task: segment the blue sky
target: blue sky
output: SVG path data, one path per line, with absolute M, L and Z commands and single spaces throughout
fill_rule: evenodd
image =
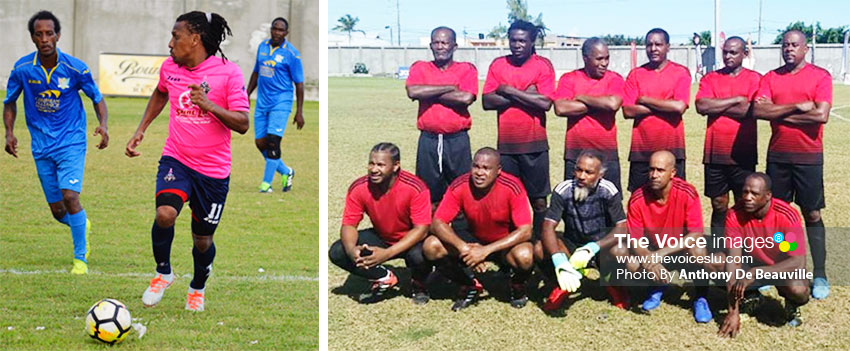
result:
M 714 0 L 597 0 L 529 0 L 529 13 L 535 16 L 542 11 L 544 23 L 551 29 L 551 33 L 584 36 L 611 34 L 624 34 L 630 36 L 640 36 L 653 27 L 662 27 L 671 34 L 671 42 L 678 43 L 689 41 L 693 32 L 714 29 Z M 507 9 L 504 0 L 434 0 L 430 1 L 412 0 L 399 0 L 402 43 L 417 45 L 420 37 L 427 37 L 433 27 L 446 25 L 456 30 L 460 36 L 464 29 L 471 36 L 487 32 L 500 22 L 507 24 Z M 793 21 L 820 22 L 822 27 L 836 27 L 850 24 L 850 0 L 791 1 L 787 0 L 762 0 L 762 42 L 771 43 L 780 28 L 784 28 Z M 328 30 L 335 26 L 338 18 L 346 14 L 361 18 L 357 28 L 385 37 L 389 36 L 389 30 L 383 27 L 392 25 L 394 40 L 397 35 L 396 22 L 396 0 L 364 0 L 352 1 L 328 0 Z M 721 29 L 727 36 L 736 35 L 757 40 L 759 0 L 721 0 L 720 6 L 721 20 Z

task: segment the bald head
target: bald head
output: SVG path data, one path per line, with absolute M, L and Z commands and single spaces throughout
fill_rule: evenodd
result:
M 477 150 L 473 157 L 473 158 L 477 158 L 480 156 L 487 156 L 491 157 L 498 162 L 499 160 L 500 162 L 500 154 L 498 151 L 491 147 L 484 147 L 478 150 Z
M 675 176 L 676 172 L 675 164 L 676 160 L 674 155 L 669 151 L 665 150 L 661 150 L 653 153 L 650 157 L 648 175 L 650 189 L 658 195 L 662 193 L 670 186 L 672 178 Z
M 808 51 L 806 35 L 801 30 L 789 30 L 784 33 L 781 44 L 782 56 L 787 68 L 792 70 L 796 67 L 800 67 L 804 64 L 807 51 Z
M 675 157 L 673 153 L 667 150 L 660 150 L 653 153 L 650 158 L 650 165 L 655 164 L 661 166 L 665 169 L 670 169 L 675 167 Z

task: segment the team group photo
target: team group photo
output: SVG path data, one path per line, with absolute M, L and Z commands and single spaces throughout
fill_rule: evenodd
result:
M 204 2 L 187 7 L 184 2 L 130 3 L 107 1 L 0 3 L 7 46 L 3 59 L 5 151 L 0 164 L 2 174 L 0 250 L 1 348 L 10 350 L 89 349 L 104 343 L 139 349 L 314 349 L 318 347 L 318 167 L 318 54 L 316 18 L 319 6 L 305 2 L 262 1 L 237 7 Z
M 844 236 L 847 232 L 846 164 L 850 157 L 841 140 L 850 129 L 846 23 L 821 17 L 822 12 L 848 10 L 841 2 L 814 5 L 816 25 L 790 14 L 778 15 L 792 3 L 767 1 L 748 4 L 702 1 L 696 14 L 665 1 L 598 5 L 509 0 L 491 3 L 386 4 L 374 0 L 365 8 L 330 2 L 328 18 L 329 132 L 328 267 L 328 337 L 330 349 L 371 348 L 378 339 L 382 349 L 551 348 L 568 345 L 608 349 L 744 347 L 790 349 L 846 348 L 847 282 Z M 761 5 L 772 22 L 762 30 Z

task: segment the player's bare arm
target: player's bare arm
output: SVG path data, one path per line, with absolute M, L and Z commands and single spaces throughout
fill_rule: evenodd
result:
M 497 88 L 496 93 L 507 98 L 522 107 L 535 110 L 548 111 L 552 105 L 552 101 L 547 97 L 539 93 L 534 85 L 525 90 L 521 90 L 508 85 L 503 84 Z
M 734 96 L 736 97 L 722 98 L 702 98 L 695 100 L 695 106 L 698 113 L 702 115 L 713 116 L 724 115 L 735 118 L 742 118 L 746 116 L 750 106 L 750 104 L 747 98 L 743 96 Z
M 6 133 L 5 134 L 5 151 L 16 158 L 17 158 L 17 138 L 14 136 L 13 129 L 16 117 L 17 109 L 16 103 L 13 102 L 4 104 L 3 119 Z
M 494 110 L 501 111 L 506 109 L 512 105 L 511 100 L 501 95 L 496 92 L 491 92 L 493 93 L 484 94 L 482 98 L 482 105 L 484 110 Z
M 652 114 L 652 110 L 648 107 L 640 104 L 634 104 L 636 105 L 622 106 L 623 115 L 625 119 L 637 119 Z
M 386 261 L 395 256 L 407 251 L 417 243 L 423 240 L 427 234 L 429 225 L 415 225 L 411 230 L 407 232 L 403 238 L 393 245 L 385 249 L 378 247 L 364 245 L 364 247 L 368 247 L 372 252 L 372 254 L 368 256 L 358 258 L 355 262 L 358 267 L 367 268 L 371 268 Z
M 572 99 L 556 99 L 553 103 L 554 111 L 557 116 L 564 117 L 580 117 L 586 115 L 590 109 L 588 105 L 580 101 Z
M 466 254 L 461 253 L 460 257 L 464 262 L 468 266 L 472 267 L 477 265 L 484 261 L 490 254 L 509 249 L 521 243 L 530 241 L 532 228 L 532 224 L 528 224 L 520 226 L 503 238 L 500 239 L 487 245 L 470 244 L 470 249 Z
M 168 97 L 167 93 L 162 92 L 155 88 L 144 111 L 142 119 L 136 131 L 127 144 L 125 150 L 125 155 L 129 157 L 135 157 L 140 155 L 141 153 L 135 150 L 143 139 L 144 133 L 148 127 L 160 113 L 168 101 Z
M 433 218 L 432 221 L 431 229 L 433 233 L 442 243 L 447 244 L 447 249 L 452 249 L 461 254 L 469 251 L 469 244 L 459 238 L 449 224 L 437 218 Z
M 556 253 L 562 252 L 568 255 L 571 253 L 560 245 L 555 230 L 560 221 L 554 221 L 547 218 L 544 222 L 541 233 L 541 240 L 542 246 L 544 250 L 544 256 L 550 256 Z
M 358 232 L 355 226 L 349 225 L 342 225 L 340 229 L 340 239 L 345 251 L 351 259 L 351 260 L 356 262 L 360 257 L 360 253 L 361 247 L 357 246 Z
M 581 102 L 586 105 L 591 109 L 609 112 L 615 112 L 621 107 L 622 103 L 622 97 L 615 95 L 589 96 L 591 95 L 577 95 L 574 100 Z
M 472 104 L 476 99 L 475 95 L 466 91 L 456 90 L 451 92 L 445 93 L 439 96 L 437 101 L 442 104 L 450 107 L 457 108 L 465 108 Z
M 103 149 L 107 147 L 109 142 L 108 128 L 107 127 L 108 113 L 107 106 L 104 98 L 98 103 L 94 104 L 94 110 L 97 118 L 99 122 L 99 126 L 95 130 L 93 136 L 100 134 L 101 136 L 101 140 L 97 147 L 99 149 Z
M 827 102 L 815 102 L 813 108 L 804 113 L 794 114 L 788 116 L 783 119 L 785 121 L 794 124 L 824 124 L 828 122 L 831 105 Z
M 245 134 L 249 127 L 249 119 L 248 112 L 244 111 L 231 111 L 219 106 L 208 99 L 205 93 L 198 84 L 190 84 L 188 87 L 192 90 L 190 94 L 191 101 L 205 112 L 209 112 L 216 116 L 224 125 L 240 134 Z
M 295 115 L 292 123 L 296 125 L 298 130 L 302 129 L 304 125 L 303 113 L 304 91 L 304 87 L 303 83 L 295 83 L 296 93 L 296 111 Z
M 247 94 L 250 96 L 257 87 L 258 76 L 258 72 L 253 72 L 249 80 L 249 82 L 247 88 Z
M 669 113 L 684 114 L 688 107 L 686 103 L 678 100 L 670 100 L 647 97 L 648 96 L 642 96 L 637 99 L 637 104 L 643 105 L 647 107 L 652 111 L 658 113 Z
M 427 100 L 436 99 L 446 93 L 457 91 L 457 87 L 453 85 L 411 85 L 406 87 L 408 97 L 412 100 Z
M 613 234 L 624 233 L 628 233 L 627 225 L 627 221 L 621 221 L 614 226 L 608 234 L 595 243 L 600 246 L 600 251 L 609 249 L 613 247 L 617 243 L 617 239 Z
M 753 109 L 753 114 L 757 119 L 770 120 L 768 121 L 782 119 L 793 114 L 805 113 L 810 111 L 815 108 L 814 103 L 809 101 L 796 104 L 774 104 L 773 101 L 765 97 L 758 97 L 755 102 L 755 105 Z

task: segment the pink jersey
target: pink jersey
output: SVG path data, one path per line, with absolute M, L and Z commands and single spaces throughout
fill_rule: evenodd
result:
M 161 66 L 158 90 L 168 94 L 170 104 L 169 133 L 163 149 L 163 156 L 170 156 L 192 169 L 204 175 L 214 178 L 222 179 L 230 176 L 231 160 L 231 130 L 210 112 L 204 112 L 191 102 L 190 95 L 191 90 L 188 85 L 197 84 L 207 91 L 207 96 L 210 101 L 223 108 L 232 111 L 249 111 L 249 102 L 241 69 L 235 64 L 229 61 L 223 61 L 221 57 L 210 56 L 199 65 L 191 69 L 174 63 L 172 58 L 166 59 Z

